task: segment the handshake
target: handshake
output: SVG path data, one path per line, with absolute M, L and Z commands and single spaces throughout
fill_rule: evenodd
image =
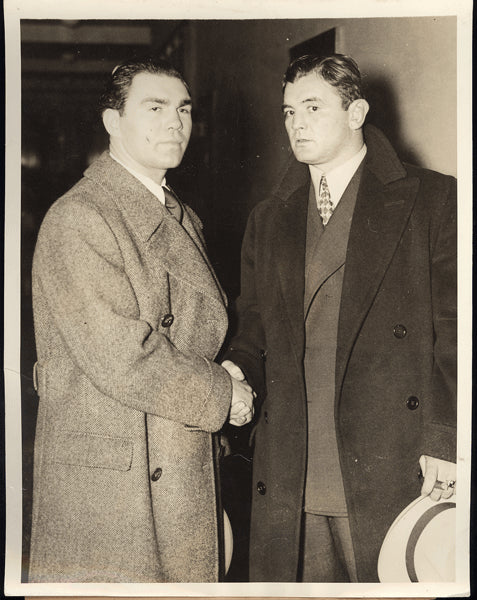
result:
M 232 380 L 232 398 L 229 416 L 229 423 L 235 426 L 242 426 L 247 424 L 252 420 L 254 413 L 254 408 L 253 404 L 256 394 L 246 380 L 242 370 L 236 364 L 229 360 L 225 360 L 221 365 L 230 375 Z

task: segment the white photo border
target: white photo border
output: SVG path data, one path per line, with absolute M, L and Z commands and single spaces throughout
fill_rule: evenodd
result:
M 375 0 L 348 1 L 344 0 L 225 0 L 170 0 L 164 5 L 156 0 L 101 0 L 64 0 L 56 3 L 46 0 L 4 0 L 6 75 L 5 293 L 4 338 L 6 477 L 6 535 L 5 594 L 17 596 L 209 597 L 381 597 L 423 597 L 465 596 L 469 594 L 469 550 L 472 368 L 472 34 L 472 3 L 466 0 L 393 0 L 386 2 Z M 457 16 L 458 54 L 458 204 L 459 208 L 458 275 L 459 344 L 458 385 L 458 469 L 459 491 L 457 517 L 457 547 L 460 553 L 456 563 L 456 583 L 432 584 L 316 584 L 270 583 L 170 584 L 37 584 L 21 583 L 22 529 L 22 473 L 20 359 L 20 206 L 21 108 L 20 19 L 32 18 L 77 19 L 170 19 L 337 18 L 344 17 L 447 16 Z

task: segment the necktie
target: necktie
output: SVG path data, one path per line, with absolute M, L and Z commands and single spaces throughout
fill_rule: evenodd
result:
M 165 197 L 165 206 L 173 216 L 177 219 L 180 224 L 182 220 L 183 210 L 182 206 L 180 202 L 176 196 L 173 191 L 163 186 L 164 193 Z
M 322 175 L 320 183 L 320 191 L 317 204 L 320 215 L 322 219 L 323 225 L 327 224 L 333 212 L 333 205 L 331 200 L 330 193 L 326 179 L 326 175 Z

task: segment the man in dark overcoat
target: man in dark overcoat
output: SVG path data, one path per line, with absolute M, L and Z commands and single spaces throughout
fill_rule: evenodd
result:
M 226 299 L 206 254 L 201 222 L 191 209 L 178 200 L 165 181 L 166 171 L 179 165 L 191 135 L 191 98 L 186 83 L 177 71 L 159 60 L 129 60 L 113 71 L 101 100 L 103 122 L 110 137 L 110 149 L 87 169 L 82 179 L 50 208 L 40 230 L 33 264 L 33 303 L 38 362 L 35 369 L 36 387 L 40 398 L 35 443 L 30 582 L 211 582 L 219 580 L 223 555 L 221 551 L 222 514 L 218 497 L 215 435 L 227 419 L 239 426 L 251 419 L 252 392 L 249 386 L 232 378 L 224 368 L 214 362 L 227 331 Z
M 251 581 L 376 582 L 379 549 L 394 518 L 419 494 L 430 494 L 434 500 L 451 497 L 455 488 L 456 408 L 456 181 L 451 177 L 402 163 L 381 131 L 364 123 L 369 106 L 363 97 L 359 69 L 351 58 L 336 54 L 326 58 L 305 56 L 290 64 L 284 80 L 283 114 L 296 163 L 289 168 L 276 194 L 252 210 L 243 242 L 241 295 L 238 301 L 238 330 L 227 355 L 229 369 L 250 382 L 261 402 L 254 438 L 250 563 Z

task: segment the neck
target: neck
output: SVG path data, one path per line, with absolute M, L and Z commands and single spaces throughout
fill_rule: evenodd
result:
M 320 171 L 325 174 L 344 164 L 359 152 L 363 146 L 364 140 L 361 130 L 360 130 L 358 135 L 352 137 L 347 145 L 342 147 L 340 154 L 329 162 L 317 164 L 310 164 L 309 166 Z
M 165 177 L 167 170 L 148 168 L 137 161 L 125 150 L 121 144 L 115 143 L 115 141 L 111 139 L 110 141 L 109 150 L 112 155 L 126 167 L 150 179 L 159 185 L 161 185 Z

